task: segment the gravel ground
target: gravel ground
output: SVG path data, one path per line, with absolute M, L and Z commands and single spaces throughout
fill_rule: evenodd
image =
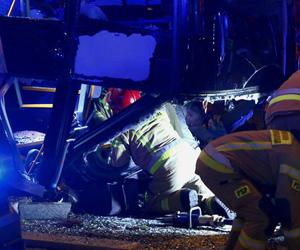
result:
M 88 215 L 71 215 L 67 221 L 58 221 L 22 220 L 22 227 L 24 232 L 32 232 L 52 234 L 60 234 L 76 236 L 102 238 L 122 240 L 141 243 L 146 250 L 165 249 L 223 249 L 224 243 L 227 237 L 230 228 L 228 225 L 221 228 L 203 227 L 196 229 L 177 228 L 172 226 L 167 226 L 163 223 L 154 219 L 143 219 L 116 217 L 112 216 L 108 217 Z
M 142 249 L 149 250 L 191 249 L 192 250 L 219 250 L 223 249 L 230 230 L 230 226 L 226 226 L 217 228 L 203 226 L 196 229 L 179 228 L 166 225 L 159 220 L 151 219 L 138 219 L 134 218 L 109 216 L 109 217 L 89 215 L 77 215 L 71 214 L 67 220 L 63 221 L 47 220 L 48 221 L 34 220 L 22 220 L 22 228 L 24 232 L 31 232 L 51 234 L 68 235 L 74 236 L 89 237 L 100 239 L 124 240 L 131 242 L 138 242 L 143 246 Z M 286 250 L 285 247 L 279 246 L 278 241 L 284 240 L 280 237 L 271 240 L 267 248 L 269 250 Z

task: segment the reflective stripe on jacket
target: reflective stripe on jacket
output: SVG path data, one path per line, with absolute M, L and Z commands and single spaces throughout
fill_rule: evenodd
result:
M 110 156 L 110 164 L 117 167 L 126 165 L 131 157 L 135 164 L 150 172 L 148 173 L 154 174 L 158 169 L 172 154 L 176 152 L 177 145 L 182 142 L 177 133 L 172 126 L 166 113 L 162 111 L 146 121 L 135 130 L 131 129 L 123 133 L 116 139 L 115 138 Z
M 271 184 L 277 177 L 279 169 L 278 159 L 285 156 L 286 152 L 278 147 L 285 145 L 291 145 L 293 142 L 293 138 L 291 133 L 286 131 L 272 130 L 265 130 L 263 131 L 257 131 L 257 133 L 246 132 L 241 132 L 230 134 L 215 140 L 206 146 L 200 155 L 200 160 L 204 162 L 210 168 L 218 172 L 226 174 L 232 174 L 236 171 L 242 171 L 248 176 L 253 178 L 261 183 L 267 183 Z M 278 151 L 278 153 L 274 155 L 274 150 Z M 274 157 L 276 155 L 278 158 Z
M 180 149 L 179 145 L 184 142 L 182 139 L 178 139 L 166 145 L 157 151 L 152 155 L 152 158 L 148 165 L 144 168 L 151 174 L 154 174 L 173 154 L 177 153 Z
M 270 98 L 269 101 L 265 116 L 266 124 L 269 124 L 273 118 L 279 115 L 285 115 L 291 113 L 300 112 L 300 70 L 299 70 L 293 74 L 287 81 L 283 83 L 281 87 L 276 91 L 274 93 Z

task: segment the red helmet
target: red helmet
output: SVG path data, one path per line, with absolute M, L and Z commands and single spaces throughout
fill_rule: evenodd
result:
M 122 110 L 136 101 L 141 97 L 141 93 L 140 91 L 124 89 L 116 88 L 110 88 L 108 91 L 108 95 L 107 100 L 114 113 L 116 113 Z

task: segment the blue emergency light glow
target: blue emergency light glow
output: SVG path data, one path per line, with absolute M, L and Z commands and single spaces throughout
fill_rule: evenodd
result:
M 12 3 L 12 0 L 1 0 L 0 9 L 0 15 L 5 15 L 5 17 L 8 13 Z M 16 1 L 14 9 L 12 13 L 13 16 L 19 14 L 20 7 L 20 3 L 19 2 L 21 1 Z
M 118 5 L 123 5 L 124 0 L 87 0 L 86 3 L 92 3 L 96 5 L 102 6 L 107 5 L 107 6 Z M 157 5 L 161 4 L 161 0 L 126 0 L 125 3 L 125 4 L 130 5 Z
M 147 79 L 150 73 L 150 60 L 153 56 L 154 51 L 156 46 L 156 42 L 155 38 L 149 35 L 133 34 L 129 36 L 121 33 L 113 33 L 106 31 L 101 31 L 92 36 L 79 36 L 79 43 L 75 63 L 75 73 L 81 75 L 103 77 L 110 77 L 126 79 L 131 79 L 135 81 L 143 81 Z
M 0 180 L 1 182 L 4 178 L 6 174 L 7 170 L 5 167 L 6 166 L 2 163 L 4 162 L 0 162 Z

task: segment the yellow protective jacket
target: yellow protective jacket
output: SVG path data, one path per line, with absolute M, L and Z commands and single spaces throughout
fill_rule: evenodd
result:
M 263 184 L 276 185 L 276 183 L 281 162 L 285 162 L 287 163 L 291 160 L 294 166 L 294 160 L 298 158 L 296 148 L 291 146 L 294 142 L 298 147 L 298 142 L 294 140 L 292 134 L 286 131 L 270 130 L 265 130 L 263 131 L 246 131 L 227 135 L 212 141 L 204 150 L 201 154 L 200 159 L 209 159 L 210 156 L 217 157 L 226 157 L 226 163 L 219 165 L 212 165 L 210 166 L 219 172 L 230 173 L 241 171 L 247 176 L 259 183 Z M 290 160 L 285 154 L 293 152 L 293 156 Z
M 237 240 L 228 244 L 231 246 L 227 248 L 236 250 L 245 249 L 264 249 L 270 225 L 272 221 L 271 214 L 275 212 L 276 216 L 283 217 L 282 223 L 290 249 L 297 250 L 300 243 L 300 217 L 299 213 L 300 205 L 300 159 L 299 155 L 300 149 L 300 145 L 290 132 L 275 130 L 264 130 L 262 131 L 252 131 L 233 133 L 217 139 L 208 144 L 202 151 L 199 157 L 197 164 L 196 173 L 200 175 L 205 184 L 213 191 L 216 196 L 220 199 L 231 209 L 237 213 L 237 218 L 232 228 L 230 240 Z M 270 192 L 276 200 L 276 206 L 268 207 L 270 201 L 264 199 L 265 195 Z
M 197 158 L 199 154 L 199 150 L 195 150 L 192 146 L 179 136 L 173 127 L 165 110 L 161 109 L 157 114 L 134 129 L 130 129 L 120 135 L 117 139 L 113 141 L 108 163 L 112 166 L 120 167 L 129 163 L 130 156 L 134 163 L 149 173 L 153 177 L 148 186 L 148 195 L 146 201 L 146 209 L 153 212 L 171 213 L 183 209 L 184 206 L 181 199 L 181 191 L 186 188 L 195 190 L 197 192 L 199 201 L 213 196 L 212 192 L 206 187 L 198 175 L 195 174 L 196 164 Z
M 274 92 L 268 101 L 268 104 L 266 110 L 265 119 L 266 125 L 270 128 L 284 129 L 288 130 L 293 129 L 299 129 L 300 127 L 298 123 L 300 120 L 300 70 L 298 70 L 285 82 L 281 86 L 278 90 Z M 275 122 L 276 119 L 280 118 L 281 116 L 284 120 L 276 128 Z
M 111 145 L 108 155 L 102 147 L 97 146 L 96 150 L 89 152 L 87 157 L 90 169 L 97 173 L 97 165 L 105 163 L 112 167 L 120 167 L 127 166 L 131 159 L 138 166 L 147 172 L 152 176 L 151 180 L 148 186 L 148 194 L 146 200 L 146 211 L 169 213 L 181 210 L 184 206 L 181 197 L 181 191 L 184 189 L 192 189 L 196 191 L 200 201 L 213 196 L 212 192 L 205 186 L 199 176 L 195 174 L 196 164 L 200 149 L 195 149 L 184 139 L 179 136 L 170 120 L 170 115 L 167 108 L 164 106 L 150 117 L 124 132 L 111 141 Z
M 176 146 L 179 144 L 174 142 L 180 138 L 171 125 L 168 117 L 166 113 L 162 111 L 160 111 L 152 118 L 137 127 L 124 132 L 114 140 L 112 142 L 112 150 L 110 155 L 108 164 L 116 167 L 120 167 L 125 165 L 129 162 L 130 158 L 139 166 L 153 175 L 163 163 L 165 158 L 176 151 Z M 169 145 L 173 145 L 173 147 L 168 147 Z

